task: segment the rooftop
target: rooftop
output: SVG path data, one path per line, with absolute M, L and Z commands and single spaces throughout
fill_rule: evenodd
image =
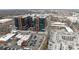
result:
M 0 23 L 4 23 L 12 20 L 13 19 L 0 19 Z
M 15 35 L 16 34 L 14 34 L 9 33 L 5 35 L 0 38 L 0 41 L 6 41 L 11 38 L 11 37 Z
M 53 31 L 55 29 L 56 32 L 56 29 L 61 30 L 61 29 L 58 29 L 59 27 L 64 27 L 64 29 L 66 29 L 67 30 L 67 32 L 73 32 L 73 30 L 69 27 L 68 26 L 67 27 L 65 23 L 61 23 L 61 22 L 51 22 L 51 26 L 55 26 L 53 27 Z M 56 29 L 55 28 L 56 27 Z M 58 27 L 58 28 L 57 27 Z

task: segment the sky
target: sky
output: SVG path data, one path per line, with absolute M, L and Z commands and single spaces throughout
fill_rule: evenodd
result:
M 79 7 L 79 3 L 78 0 L 0 0 L 0 9 L 79 9 L 78 5 Z

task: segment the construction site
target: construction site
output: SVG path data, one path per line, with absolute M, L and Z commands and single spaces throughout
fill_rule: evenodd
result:
M 35 10 L 30 11 L 34 13 L 30 13 L 21 15 L 14 15 L 8 16 L 1 18 L 0 19 L 0 50 L 78 50 L 79 48 L 79 13 L 74 12 L 69 10 L 70 11 L 66 10 L 39 10 L 37 11 Z

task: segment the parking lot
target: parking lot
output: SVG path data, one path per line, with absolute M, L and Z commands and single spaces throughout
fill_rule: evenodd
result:
M 34 50 L 38 49 L 40 46 L 43 40 L 43 36 L 42 35 L 38 35 L 34 34 L 30 40 L 28 44 L 28 47 Z

